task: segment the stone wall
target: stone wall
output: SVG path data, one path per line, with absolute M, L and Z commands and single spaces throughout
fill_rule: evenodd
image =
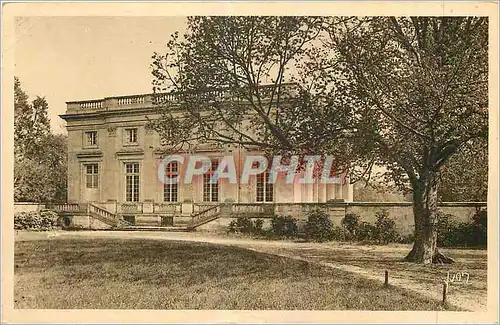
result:
M 45 207 L 43 204 L 31 202 L 15 202 L 14 205 L 14 213 L 25 212 L 39 211 Z
M 394 219 L 397 227 L 402 234 L 408 234 L 412 232 L 414 228 L 414 222 L 412 206 L 412 202 L 353 202 L 346 205 L 346 214 L 351 213 L 358 214 L 363 221 L 374 223 L 376 220 L 376 213 L 379 211 L 384 210 L 388 211 L 390 217 Z M 486 209 L 486 202 L 449 202 L 447 203 L 441 203 L 439 207 L 442 212 L 446 214 L 450 214 L 454 216 L 453 220 L 457 222 L 467 222 L 471 220 L 477 209 Z
M 97 230 L 104 229 L 108 229 L 112 228 L 108 225 L 97 219 L 87 216 L 72 216 L 71 219 L 71 227 L 81 228 L 85 228 Z
M 352 213 L 359 215 L 362 221 L 368 222 L 374 224 L 376 220 L 376 213 L 383 210 L 387 211 L 389 215 L 395 222 L 400 234 L 405 235 L 412 233 L 414 228 L 414 222 L 412 206 L 412 202 L 330 202 L 325 204 L 292 205 L 288 206 L 285 204 L 276 207 L 277 214 L 291 216 L 299 220 L 299 224 L 305 222 L 307 218 L 307 211 L 317 207 L 324 209 L 328 212 L 334 225 L 340 226 L 343 218 L 345 214 Z M 470 222 L 477 209 L 486 209 L 486 202 L 446 202 L 440 204 L 439 208 L 443 213 L 453 215 L 453 220 L 457 222 Z M 230 222 L 234 218 L 222 217 L 197 228 L 200 230 L 221 231 L 225 231 Z M 269 219 L 264 223 L 268 226 Z M 298 209 L 303 211 L 295 211 Z M 248 217 L 252 217 L 249 213 Z

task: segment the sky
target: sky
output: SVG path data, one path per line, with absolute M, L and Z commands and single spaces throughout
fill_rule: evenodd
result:
M 66 101 L 93 99 L 114 96 L 147 93 L 152 93 L 150 64 L 153 52 L 166 52 L 166 43 L 174 31 L 183 33 L 186 27 L 186 19 L 181 17 L 53 17 L 18 17 L 16 21 L 15 74 L 20 80 L 22 88 L 32 100 L 38 96 L 45 97 L 49 105 L 49 114 L 52 130 L 56 133 L 66 133 L 64 121 L 58 115 L 66 113 Z

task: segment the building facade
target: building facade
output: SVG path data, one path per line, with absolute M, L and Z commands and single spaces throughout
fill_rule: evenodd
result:
M 318 203 L 332 201 L 352 201 L 352 186 L 344 179 L 334 184 L 326 184 L 318 182 L 312 184 L 288 183 L 280 176 L 274 184 L 267 182 L 268 174 L 252 175 L 246 184 L 230 182 L 226 179 L 221 179 L 215 184 L 210 183 L 210 176 L 223 156 L 234 156 L 237 175 L 241 175 L 241 171 L 245 157 L 257 153 L 246 151 L 236 146 L 199 147 L 195 153 L 184 152 L 179 154 L 196 154 L 210 157 L 212 164 L 210 171 L 203 175 L 196 175 L 191 183 L 165 184 L 158 177 L 158 168 L 164 156 L 159 135 L 154 131 L 146 127 L 149 119 L 157 118 L 152 94 L 127 96 L 109 97 L 101 99 L 67 102 L 67 112 L 60 116 L 67 122 L 68 142 L 68 203 L 84 203 L 91 202 L 119 215 L 137 218 L 149 214 L 157 221 L 156 214 L 189 215 L 201 211 L 203 207 L 227 202 L 242 203 Z M 170 176 L 183 175 L 187 164 L 172 163 L 166 166 L 166 174 Z M 176 101 L 173 94 L 169 100 Z

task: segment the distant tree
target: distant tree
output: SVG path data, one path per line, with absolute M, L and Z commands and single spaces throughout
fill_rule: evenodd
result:
M 67 158 L 67 137 L 63 135 L 53 135 L 50 130 L 50 121 L 48 117 L 48 104 L 44 98 L 38 97 L 30 104 L 27 95 L 22 89 L 19 79 L 15 77 L 14 88 L 15 92 L 14 101 L 14 145 L 15 149 L 14 156 L 14 201 L 49 202 L 66 202 Z
M 48 117 L 48 105 L 45 98 L 38 97 L 31 103 L 28 102 L 28 96 L 21 88 L 20 80 L 15 76 L 14 89 L 14 141 L 16 152 L 21 155 L 30 157 L 39 154 L 43 148 L 41 144 L 44 138 L 50 134 L 50 121 Z
M 468 145 L 477 139 L 487 139 L 488 133 L 488 19 L 481 17 L 368 17 L 364 18 L 353 18 L 339 25 L 335 18 L 328 29 L 330 40 L 329 48 L 334 52 L 335 74 L 349 80 L 349 92 L 354 102 L 361 101 L 363 105 L 356 105 L 356 115 L 360 117 L 358 127 L 365 130 L 367 146 L 372 147 L 378 163 L 386 166 L 390 178 L 403 190 L 412 191 L 415 223 L 415 244 L 405 260 L 424 263 L 453 261 L 438 251 L 436 241 L 438 186 L 442 171 L 455 155 L 460 155 Z

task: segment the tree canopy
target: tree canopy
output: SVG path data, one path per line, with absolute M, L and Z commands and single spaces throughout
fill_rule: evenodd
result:
M 377 161 L 388 168 L 388 175 L 402 188 L 407 187 L 412 191 L 416 231 L 414 248 L 406 259 L 428 263 L 432 261 L 445 262 L 451 261 L 436 251 L 436 228 L 439 178 L 442 167 L 446 165 L 452 156 L 477 139 L 486 139 L 488 134 L 488 18 L 468 17 L 415 17 L 403 18 L 389 17 L 355 19 L 340 25 L 332 24 L 328 29 L 331 37 L 330 48 L 335 49 L 343 73 L 350 81 L 350 87 L 354 98 L 361 100 L 359 115 L 374 122 L 368 125 L 365 141 L 370 142 Z
M 238 145 L 274 153 L 299 154 L 323 154 L 335 151 L 344 153 L 335 155 L 336 165 L 339 169 L 350 161 L 348 152 L 352 151 L 349 141 L 342 141 L 347 137 L 354 137 L 351 107 L 343 104 L 345 97 L 340 93 L 336 96 L 329 96 L 325 93 L 311 91 L 319 83 L 325 83 L 320 79 L 307 85 L 297 82 L 310 74 L 312 66 L 304 65 L 304 58 L 318 53 L 317 43 L 325 20 L 320 17 L 270 17 L 189 17 L 187 33 L 181 37 L 176 32 L 168 43 L 167 53 L 153 55 L 152 71 L 154 78 L 153 83 L 162 118 L 152 123 L 153 127 L 174 151 L 193 147 L 201 143 Z M 169 91 L 177 94 L 178 102 L 169 101 L 170 97 L 162 95 Z
M 15 92 L 14 97 L 14 193 L 14 201 L 42 202 L 66 202 L 67 176 L 67 136 L 52 134 L 50 128 L 50 121 L 48 117 L 48 105 L 45 98 L 38 97 L 30 103 L 28 96 L 22 89 L 19 79 L 15 77 L 14 88 Z

